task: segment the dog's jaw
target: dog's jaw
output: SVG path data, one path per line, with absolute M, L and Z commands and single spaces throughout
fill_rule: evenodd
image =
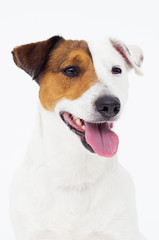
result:
M 63 112 L 61 113 L 60 114 L 60 115 L 62 119 L 69 128 L 72 131 L 79 136 L 82 143 L 85 148 L 91 152 L 94 153 L 94 151 L 91 146 L 87 143 L 85 136 L 85 128 L 86 130 L 85 126 L 84 121 L 68 113 L 64 112 Z

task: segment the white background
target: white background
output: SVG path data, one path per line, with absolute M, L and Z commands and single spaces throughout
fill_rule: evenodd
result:
M 127 43 L 135 43 L 141 46 L 144 52 L 143 77 L 138 77 L 132 71 L 130 75 L 130 84 L 129 99 L 124 114 L 116 126 L 116 130 L 120 138 L 119 159 L 122 164 L 130 171 L 134 179 L 137 195 L 137 204 L 140 228 L 148 240 L 159 240 L 159 125 L 159 56 L 159 17 L 157 1 L 144 1 L 135 0 L 131 1 L 109 0 L 86 1 L 80 0 L 53 1 L 13 0 L 5 0 L 0 7 L 0 239 L 7 240 L 14 240 L 14 234 L 9 220 L 8 195 L 9 184 L 13 173 L 23 160 L 32 131 L 34 125 L 38 95 L 38 85 L 24 72 L 16 67 L 12 60 L 11 51 L 14 47 L 23 44 L 43 40 L 57 34 L 64 36 L 65 38 L 80 39 L 101 39 L 108 35 L 117 37 Z

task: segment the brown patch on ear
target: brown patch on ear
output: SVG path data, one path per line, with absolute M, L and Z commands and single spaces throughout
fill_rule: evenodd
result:
M 98 81 L 97 78 L 91 57 L 91 55 L 87 43 L 84 41 L 76 41 L 66 40 L 61 44 L 51 53 L 50 57 L 47 62 L 43 71 L 39 77 L 40 86 L 40 90 L 39 97 L 40 95 L 40 100 L 44 108 L 47 110 L 53 111 L 54 108 L 57 102 L 64 98 L 71 100 L 77 99 L 78 98 L 95 83 Z M 61 70 L 69 66 L 77 66 L 80 68 L 80 72 L 79 76 L 70 78 L 70 77 L 64 75 Z
M 51 50 L 57 46 L 57 42 L 59 42 L 59 40 L 64 40 L 63 38 L 58 36 L 55 36 L 45 41 L 34 43 L 23 45 L 15 48 L 12 52 L 14 61 L 18 67 L 19 67 L 29 74 L 33 79 L 36 79 L 44 66 L 47 60 L 49 54 Z

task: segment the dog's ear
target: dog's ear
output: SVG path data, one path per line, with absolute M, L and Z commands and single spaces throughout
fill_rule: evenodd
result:
M 55 36 L 45 41 L 38 42 L 24 45 L 17 47 L 12 51 L 14 61 L 18 67 L 19 67 L 25 71 L 27 73 L 34 79 L 36 79 L 37 78 L 45 63 L 47 59 L 50 52 L 51 51 L 56 47 L 57 42 L 58 42 L 63 39 L 64 40 L 62 37 L 58 36 Z
M 110 41 L 114 48 L 119 52 L 126 62 L 129 67 L 134 68 L 135 72 L 139 75 L 143 75 L 141 68 L 140 68 L 143 61 L 143 55 L 142 51 L 138 46 L 132 45 L 127 46 L 122 42 L 116 39 L 110 38 Z

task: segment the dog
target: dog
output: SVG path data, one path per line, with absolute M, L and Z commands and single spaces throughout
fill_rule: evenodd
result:
M 37 117 L 35 128 L 24 162 L 14 175 L 10 192 L 10 207 L 11 217 L 17 240 L 142 240 L 138 225 L 135 202 L 135 193 L 133 183 L 129 174 L 119 163 L 117 159 L 117 154 L 119 139 L 113 128 L 114 122 L 118 120 L 126 104 L 128 93 L 128 73 L 132 68 L 137 74 L 142 75 L 141 66 L 143 59 L 143 51 L 136 45 L 126 45 L 121 41 L 114 38 L 107 38 L 101 41 L 67 40 L 59 36 L 55 36 L 47 40 L 15 47 L 12 52 L 14 61 L 16 65 L 30 75 L 39 85 L 39 99 Z

